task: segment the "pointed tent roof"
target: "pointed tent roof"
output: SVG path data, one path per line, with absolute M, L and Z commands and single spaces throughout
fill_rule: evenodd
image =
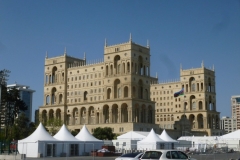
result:
M 221 136 L 221 138 L 226 139 L 240 139 L 240 130 L 237 130 L 235 131 Z
M 145 138 L 149 133 L 150 132 L 141 132 L 135 131 L 131 131 L 129 132 L 128 132 L 117 137 L 118 141 L 120 139 L 128 139 L 137 140 L 141 140 Z
M 163 140 L 167 142 L 177 142 L 177 141 L 173 139 L 169 136 L 165 130 L 165 128 L 159 137 Z
M 46 130 L 42 124 L 43 123 L 40 123 L 36 130 L 29 136 L 26 138 L 19 141 L 26 142 L 30 142 L 45 141 L 57 141 L 57 139 L 53 138 Z
M 151 130 L 147 137 L 140 141 L 138 142 L 165 142 L 160 138 L 159 137 L 156 133 L 155 133 L 153 129 L 151 129 Z
M 103 141 L 101 140 L 100 140 L 91 135 L 90 133 L 86 127 L 85 124 L 80 131 L 75 137 L 76 138 L 81 141 Z
M 57 139 L 57 140 L 66 141 L 80 141 L 72 135 L 68 130 L 65 125 L 64 123 L 61 128 L 53 137 Z

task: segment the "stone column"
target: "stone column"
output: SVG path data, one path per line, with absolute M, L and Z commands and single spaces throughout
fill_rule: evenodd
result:
M 92 123 L 97 124 L 97 110 L 94 110 L 94 122 Z
M 64 122 L 62 123 L 66 123 L 65 112 L 61 112 L 61 120 Z
M 119 105 L 118 112 L 118 116 L 119 114 L 118 119 L 118 123 L 121 123 L 121 107 Z
M 109 107 L 109 116 L 108 123 L 112 123 L 112 108 Z
M 141 123 L 141 119 L 142 115 L 141 113 L 142 109 L 140 108 L 139 107 L 139 112 L 138 123 Z
M 132 109 L 132 122 L 136 122 L 135 117 L 135 109 Z
M 81 111 L 82 110 L 78 109 L 78 115 L 79 119 L 78 120 L 78 124 L 81 124 Z
M 86 114 L 85 119 L 86 117 L 85 121 L 85 124 L 88 124 L 89 113 L 89 109 L 86 108 Z
M 103 122 L 103 111 L 101 109 L 99 112 L 99 124 L 102 124 Z
M 128 122 L 132 122 L 132 110 L 130 109 L 128 109 Z
M 149 110 L 150 109 L 146 108 L 145 119 L 145 123 L 148 123 L 148 114 Z
M 208 124 L 207 117 L 203 117 L 203 126 L 204 124 L 203 128 L 206 129 L 208 128 Z
M 200 126 L 197 125 L 199 124 L 197 116 L 195 116 L 194 123 L 195 121 L 194 125 L 195 127 L 194 128 L 198 129 Z
M 70 117 L 69 123 L 70 125 L 74 125 L 74 121 L 73 112 L 72 111 L 70 115 L 69 119 Z

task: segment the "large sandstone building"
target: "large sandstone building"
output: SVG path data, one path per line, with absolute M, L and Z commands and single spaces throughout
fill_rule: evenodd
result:
M 124 133 L 132 130 L 139 131 L 148 131 L 152 128 L 159 133 L 159 127 L 187 132 L 185 123 L 181 124 L 181 118 L 186 117 L 190 122 L 190 130 L 203 132 L 209 135 L 220 134 L 219 125 L 219 112 L 216 111 L 215 74 L 214 70 L 205 69 L 203 64 L 201 68 L 186 70 L 181 70 L 181 78 L 179 82 L 173 82 L 161 84 L 157 83 L 158 79 L 150 76 L 150 48 L 148 43 L 146 47 L 132 42 L 131 35 L 129 41 L 125 43 L 108 46 L 106 41 L 104 48 L 104 60 L 90 64 L 86 60 L 86 56 L 82 59 L 72 57 L 66 54 L 66 49 L 62 56 L 50 58 L 46 56 L 45 61 L 44 103 L 39 109 L 39 120 L 46 124 L 47 120 L 53 118 L 61 119 L 67 125 L 69 129 L 79 131 L 85 123 L 90 131 L 98 127 L 111 127 L 115 133 Z M 173 94 L 184 87 L 185 95 L 174 98 Z
M 156 111 L 155 109 L 156 124 L 159 124 L 161 129 L 162 128 L 178 130 L 182 126 L 178 126 L 176 122 L 185 117 L 189 120 L 190 124 L 190 131 L 206 132 L 210 135 L 219 135 L 223 134 L 223 130 L 220 130 L 220 124 L 219 112 L 217 112 L 216 107 L 215 73 L 214 69 L 209 69 L 205 68 L 203 62 L 201 67 L 192 69 L 183 70 L 181 66 L 180 73 L 180 79 L 179 81 L 164 83 L 151 84 L 150 90 L 151 92 L 151 99 L 156 102 L 155 105 Z M 177 97 L 172 96 L 175 95 L 173 94 L 183 89 L 185 94 Z M 189 135 L 187 129 L 181 128 L 184 133 L 181 135 Z

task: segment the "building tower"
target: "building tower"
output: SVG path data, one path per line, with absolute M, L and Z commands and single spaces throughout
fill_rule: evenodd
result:
M 204 67 L 202 62 L 202 67 L 198 68 L 184 70 L 180 67 L 180 80 L 164 83 L 151 84 L 151 97 L 153 101 L 156 101 L 156 123 L 160 125 L 161 128 L 179 130 L 179 129 L 183 130 L 183 135 L 192 135 L 202 131 L 207 132 L 208 135 L 220 135 L 224 132 L 219 127 L 220 120 L 219 115 L 220 114 L 216 109 L 216 102 L 215 79 L 215 73 L 214 69 L 208 69 Z M 188 119 L 190 123 L 190 127 L 188 130 L 183 128 L 179 128 L 177 122 L 181 120 L 184 116 Z M 184 89 L 184 95 L 176 97 L 174 97 L 174 93 Z M 191 131 L 191 133 L 188 132 Z
M 67 55 L 66 53 L 62 56 L 51 58 L 46 57 L 45 64 L 44 105 L 39 108 L 39 117 L 42 122 L 46 124 L 47 120 L 54 118 L 60 119 L 67 125 L 69 129 L 79 131 L 85 123 L 90 131 L 98 127 L 111 127 L 115 133 L 120 133 L 134 130 L 137 131 L 149 131 L 153 127 L 158 133 L 158 125 L 155 125 L 155 103 L 150 98 L 150 83 L 158 79 L 150 77 L 150 52 L 149 43 L 146 47 L 133 43 L 130 35 L 129 41 L 125 43 L 109 46 L 108 46 L 106 40 L 104 47 L 104 60 L 102 61 L 87 62 L 85 53 L 83 59 L 74 58 Z

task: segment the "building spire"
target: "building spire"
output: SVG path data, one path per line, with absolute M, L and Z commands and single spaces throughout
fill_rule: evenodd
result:
M 107 47 L 107 39 L 105 37 L 105 47 Z
M 132 42 L 132 36 L 130 32 L 130 35 L 129 42 Z
M 84 60 L 86 60 L 86 53 L 84 51 Z
M 149 41 L 148 39 L 147 42 L 147 48 L 150 48 Z
M 158 78 L 158 75 L 156 71 L 156 78 Z
M 46 50 L 46 55 L 45 57 L 47 60 L 48 56 L 48 52 Z
M 64 50 L 64 54 L 66 57 L 67 51 L 66 46 Z
M 204 63 L 202 59 L 201 67 L 204 68 Z

